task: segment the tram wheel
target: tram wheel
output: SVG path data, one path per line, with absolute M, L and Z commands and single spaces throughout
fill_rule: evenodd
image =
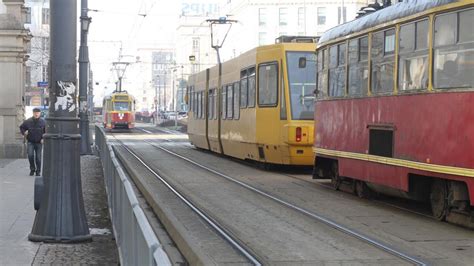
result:
M 339 190 L 340 186 L 342 182 L 342 178 L 339 175 L 338 169 L 338 165 L 337 163 L 333 163 L 332 165 L 331 174 L 331 183 L 334 190 Z
M 430 200 L 432 212 L 433 216 L 438 220 L 442 221 L 445 220 L 447 212 L 448 206 L 448 200 L 447 202 L 448 194 L 448 190 L 446 181 L 442 180 L 436 180 L 432 183 L 431 187 Z
M 373 197 L 373 193 L 371 189 L 368 187 L 366 183 L 362 181 L 356 180 L 355 187 L 355 191 L 356 195 L 360 198 L 367 199 L 369 199 Z

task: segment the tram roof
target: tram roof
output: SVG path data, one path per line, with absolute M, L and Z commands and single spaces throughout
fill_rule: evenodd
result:
M 404 1 L 377 11 L 362 17 L 330 29 L 322 35 L 319 41 L 320 44 L 334 39 L 352 34 L 363 30 L 372 27 L 401 18 L 409 16 L 426 10 L 432 8 L 459 1 L 457 0 L 410 0 L 408 1 Z

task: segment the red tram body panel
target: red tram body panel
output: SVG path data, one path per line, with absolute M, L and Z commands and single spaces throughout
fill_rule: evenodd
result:
M 345 100 L 341 99 L 317 102 L 315 110 L 315 116 L 318 122 L 315 132 L 315 145 L 321 153 L 339 158 L 339 175 L 352 177 L 369 182 L 387 186 L 405 191 L 409 190 L 408 177 L 409 173 L 447 178 L 466 182 L 469 191 L 471 206 L 474 201 L 474 146 L 474 92 L 443 92 L 439 93 L 389 96 Z M 369 155 L 369 129 L 374 128 L 383 128 L 388 127 L 393 129 L 393 158 Z

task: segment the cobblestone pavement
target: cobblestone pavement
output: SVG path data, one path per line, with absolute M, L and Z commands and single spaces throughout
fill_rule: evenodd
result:
M 37 265 L 53 264 L 58 265 L 87 265 L 91 264 L 98 265 L 119 265 L 119 258 L 117 248 L 114 237 L 112 233 L 112 227 L 109 217 L 107 201 L 101 165 L 99 156 L 81 156 L 81 174 L 85 208 L 88 222 L 93 238 L 93 242 L 78 244 L 50 244 L 44 243 L 40 244 L 38 251 L 32 264 Z

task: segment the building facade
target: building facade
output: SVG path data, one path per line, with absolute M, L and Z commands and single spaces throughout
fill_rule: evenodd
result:
M 26 73 L 27 47 L 31 37 L 30 33 L 24 26 L 24 22 L 26 18 L 26 10 L 23 0 L 1 0 L 0 5 L 0 88 L 0 158 L 20 158 L 26 156 L 26 148 L 22 137 L 19 131 L 19 126 L 23 122 L 24 118 L 25 79 Z
M 228 36 L 225 44 L 222 50 L 222 56 L 225 61 L 236 56 L 257 46 L 275 43 L 275 39 L 282 35 L 303 36 L 319 36 L 327 30 L 338 25 L 354 19 L 358 10 L 362 7 L 373 1 L 363 0 L 337 0 L 333 1 L 319 0 L 300 0 L 294 1 L 272 0 L 223 0 L 220 13 L 238 21 L 232 28 Z

